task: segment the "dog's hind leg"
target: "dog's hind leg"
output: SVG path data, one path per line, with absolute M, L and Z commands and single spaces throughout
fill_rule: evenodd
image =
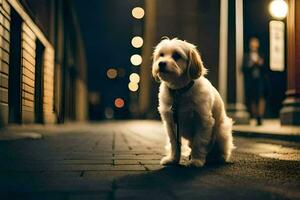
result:
M 233 123 L 231 118 L 225 117 L 224 118 L 219 124 L 216 124 L 215 137 L 215 146 L 217 146 L 219 153 L 218 157 L 220 160 L 218 161 L 223 161 L 227 162 L 230 158 L 232 151 L 235 147 L 234 148 L 232 133 L 232 127 Z

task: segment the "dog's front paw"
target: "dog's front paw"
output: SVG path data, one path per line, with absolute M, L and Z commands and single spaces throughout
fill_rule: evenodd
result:
M 161 165 L 175 165 L 179 163 L 179 160 L 170 156 L 166 156 L 162 158 L 160 162 Z
M 188 160 L 187 167 L 195 167 L 199 168 L 204 166 L 205 162 L 205 160 L 197 159 L 191 159 L 189 162 Z

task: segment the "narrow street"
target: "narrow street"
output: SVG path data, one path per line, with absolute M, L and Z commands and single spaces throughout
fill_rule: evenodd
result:
M 28 138 L 13 140 L 0 140 L 0 199 L 88 199 L 225 199 L 300 199 L 300 143 L 266 139 L 260 139 L 240 137 L 235 137 L 235 143 L 237 147 L 232 157 L 232 162 L 225 165 L 207 165 L 201 169 L 193 169 L 184 167 L 184 158 L 181 166 L 168 167 L 160 166 L 159 162 L 164 153 L 164 147 L 165 139 L 160 121 L 116 121 L 91 124 L 76 124 L 33 126 L 29 128 L 12 128 L 7 131 L 32 135 L 42 134 L 42 138 L 32 139 Z

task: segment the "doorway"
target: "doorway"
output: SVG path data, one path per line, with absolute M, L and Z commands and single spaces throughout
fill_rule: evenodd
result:
M 43 65 L 44 58 L 43 60 L 45 48 L 43 44 L 41 43 L 39 39 L 36 39 L 36 55 L 35 62 L 36 60 L 35 71 L 35 96 L 34 94 L 35 102 L 34 106 L 35 112 L 35 122 L 38 123 L 42 123 L 44 122 L 43 113 L 43 99 L 44 93 L 43 95 L 44 79 L 44 63 Z
M 9 123 L 21 123 L 21 99 L 22 95 L 21 79 L 22 75 L 21 70 L 21 45 L 22 23 L 22 19 L 14 9 L 12 9 L 11 12 L 10 36 L 10 47 L 9 70 Z
M 282 103 L 285 97 L 286 86 L 287 80 L 287 73 L 286 69 L 281 72 L 273 71 L 269 69 L 269 53 L 269 23 L 272 19 L 268 12 L 269 0 L 253 0 L 249 1 L 244 1 L 244 47 L 244 51 L 247 51 L 249 47 L 249 38 L 256 36 L 260 41 L 260 49 L 265 61 L 265 63 L 267 70 L 266 89 L 266 105 L 265 118 L 279 118 L 279 112 L 282 106 Z M 246 100 L 246 104 L 250 109 L 250 104 Z

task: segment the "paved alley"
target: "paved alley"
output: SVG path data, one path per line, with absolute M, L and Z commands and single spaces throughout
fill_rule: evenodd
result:
M 78 199 L 245 199 L 300 199 L 300 143 L 276 140 L 235 137 L 235 143 L 237 147 L 232 157 L 232 162 L 225 165 L 207 165 L 201 169 L 185 168 L 184 163 L 186 158 L 182 158 L 182 166 L 166 167 L 160 166 L 159 162 L 164 153 L 165 138 L 163 134 L 161 123 L 156 121 L 117 121 L 91 124 L 77 124 L 34 126 L 30 128 L 11 128 L 10 132 L 41 135 L 40 137 L 11 140 L 0 140 L 0 199 L 65 199 L 69 200 Z

